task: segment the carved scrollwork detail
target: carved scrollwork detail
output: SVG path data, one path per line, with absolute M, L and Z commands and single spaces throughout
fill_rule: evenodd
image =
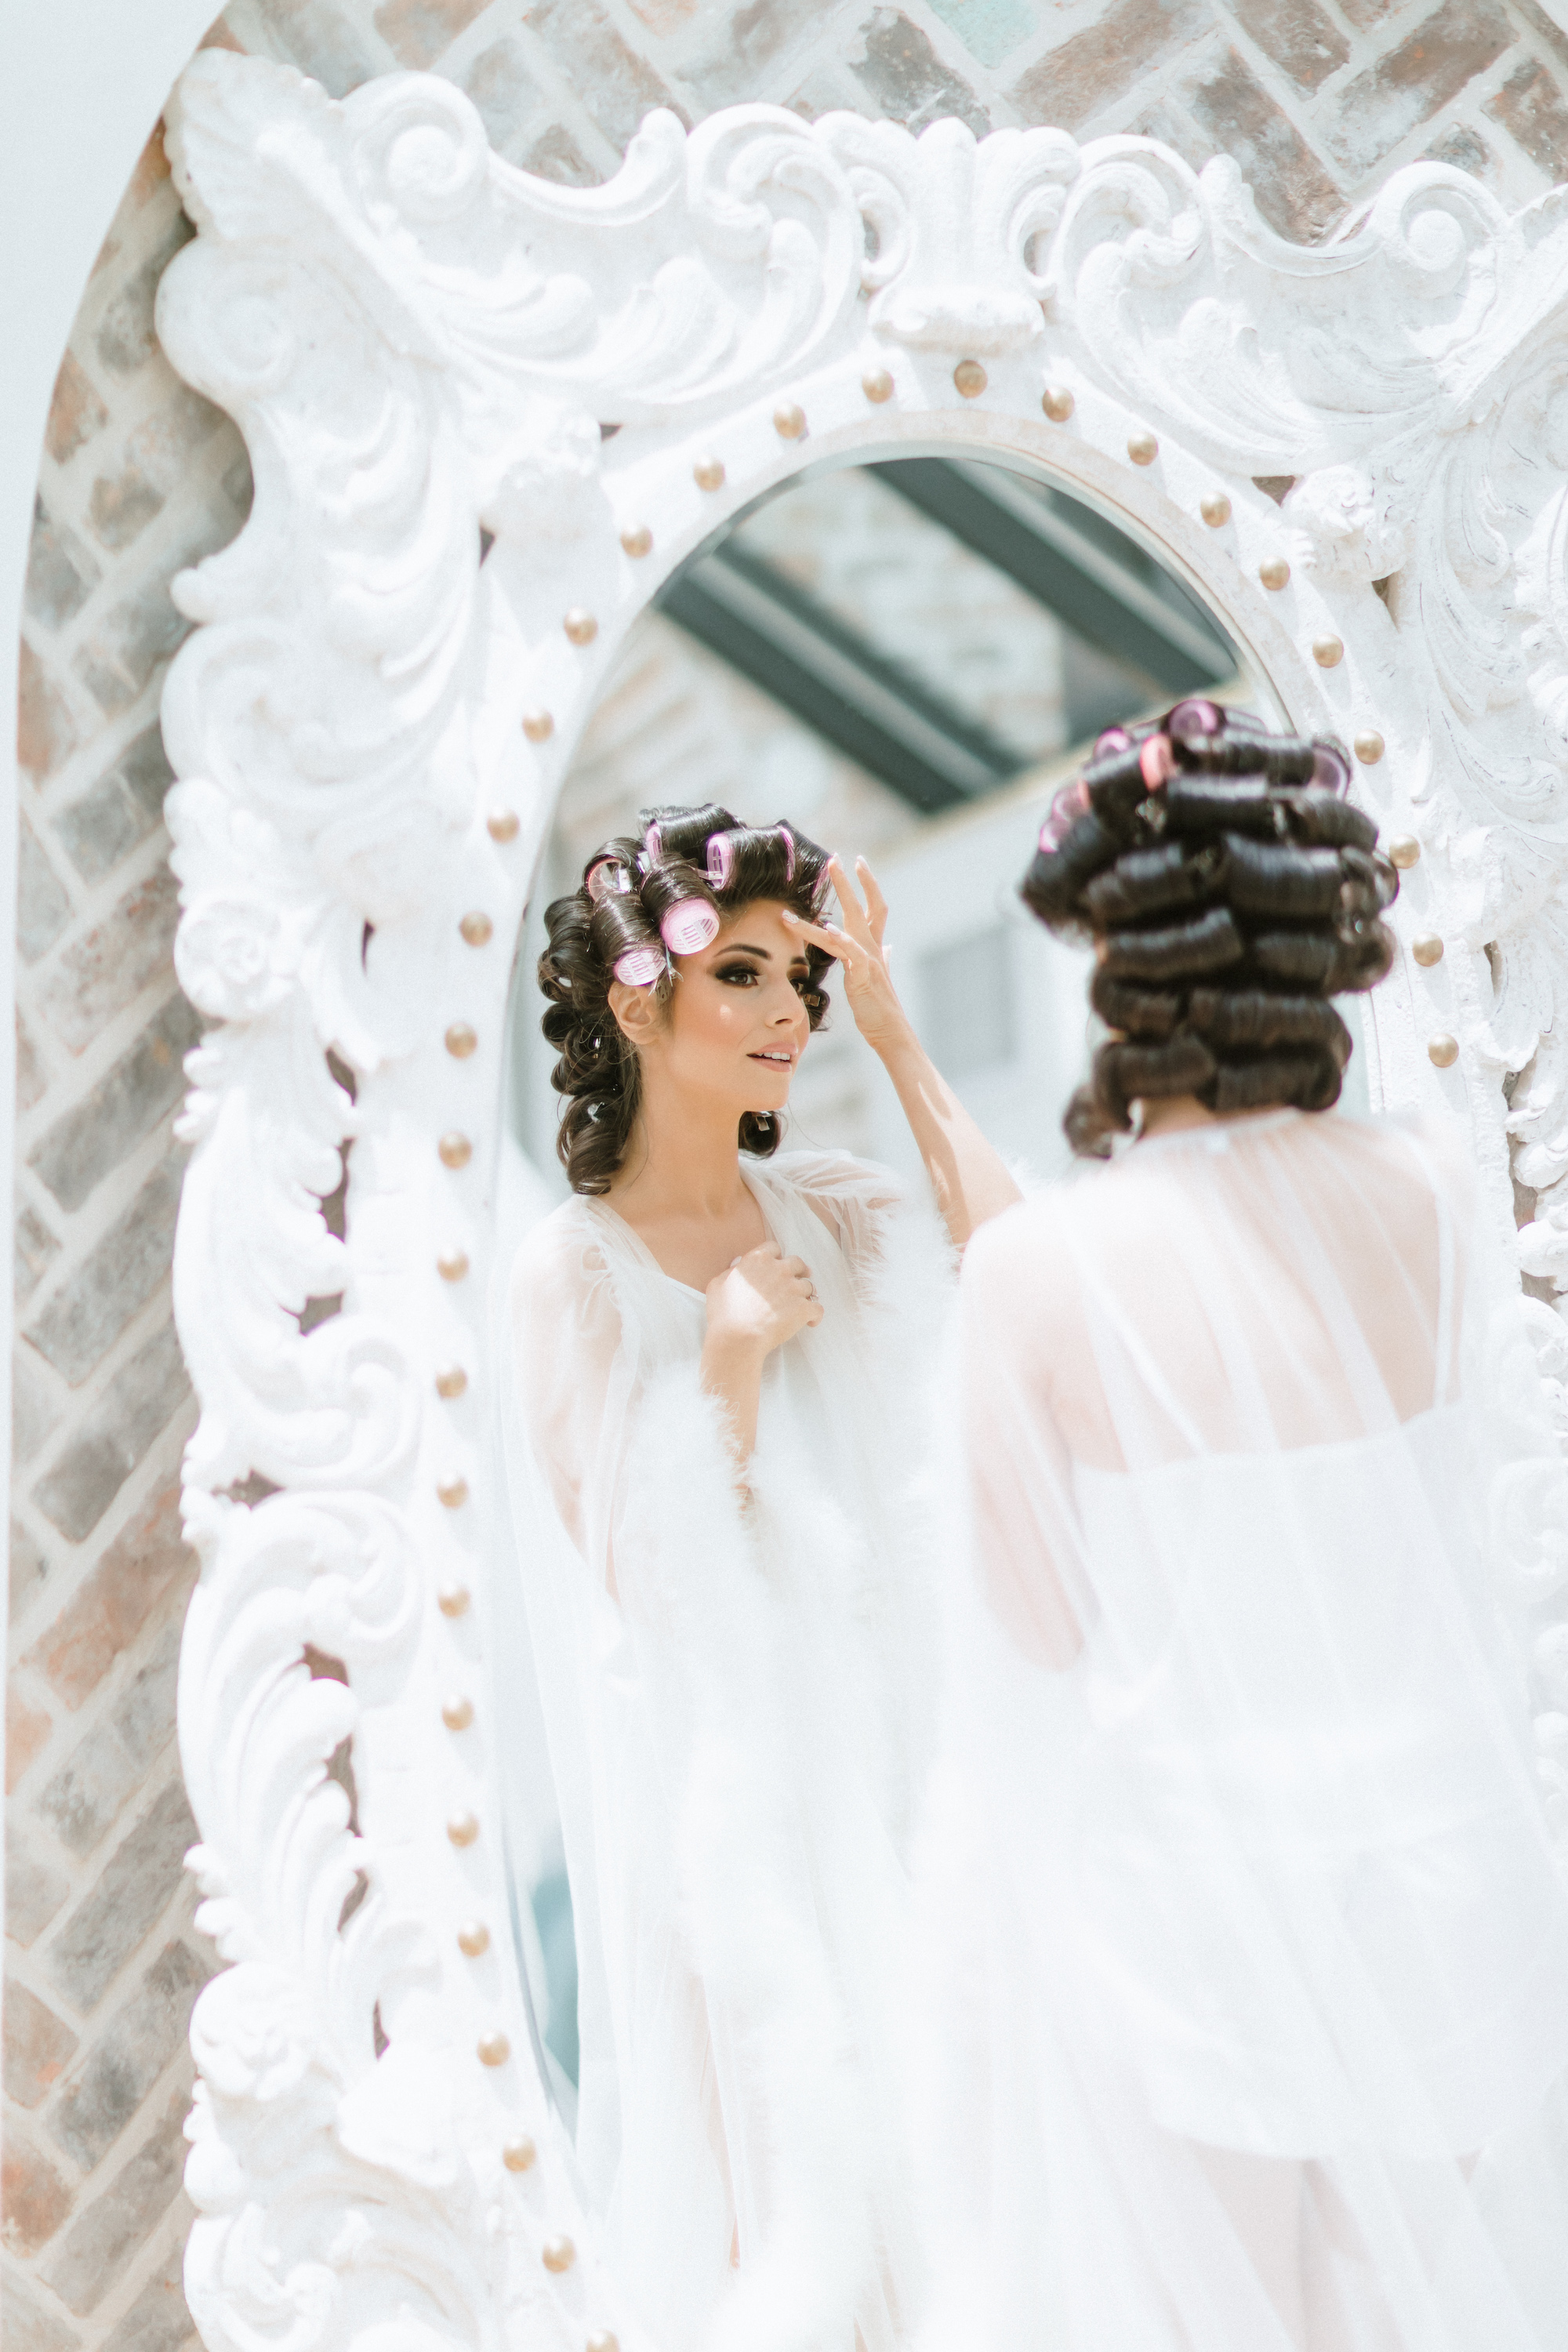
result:
M 336 103 L 288 68 L 204 51 L 170 110 L 170 154 L 198 236 L 165 272 L 158 324 L 185 378 L 236 416 L 257 482 L 250 521 L 231 548 L 179 576 L 181 608 L 202 625 L 178 655 L 164 695 L 182 918 L 176 961 L 191 998 L 215 1024 L 193 1061 L 174 1288 L 179 1327 L 203 1411 L 186 1463 L 189 1523 L 204 1563 L 184 1644 L 182 1747 L 202 1840 L 192 1859 L 227 1969 L 198 2003 L 193 2033 L 203 2077 L 192 2119 L 190 2288 L 200 2328 L 224 2352 L 581 2342 L 584 2297 L 605 2294 L 564 2166 L 518 2203 L 501 2176 L 497 2094 L 473 2053 L 479 1979 L 436 1933 L 435 1879 L 457 1864 L 440 1823 L 408 1825 L 439 1778 L 480 1808 L 489 1785 L 449 1746 L 430 1762 L 434 1567 L 474 1538 L 460 1417 L 433 1418 L 429 1331 L 467 1296 L 467 1370 L 484 1392 L 482 1281 L 441 1286 L 433 1273 L 481 1259 L 486 1157 L 497 1110 L 438 1039 L 459 1020 L 489 1048 L 504 1021 L 504 961 L 462 944 L 459 918 L 480 907 L 499 938 L 519 920 L 550 771 L 520 741 L 522 688 L 548 667 L 552 761 L 584 703 L 593 667 L 647 590 L 626 575 L 616 502 L 630 467 L 638 522 L 679 532 L 694 523 L 692 461 L 731 417 L 751 431 L 784 381 L 813 414 L 873 416 L 862 390 L 867 340 L 991 361 L 992 398 L 1045 369 L 1075 390 L 1074 432 L 1107 464 L 1125 451 L 1130 420 L 1158 436 L 1161 459 L 1124 502 L 1155 530 L 1190 494 L 1194 533 L 1213 551 L 1231 541 L 1195 524 L 1201 484 L 1225 488 L 1221 511 L 1253 526 L 1247 565 L 1226 574 L 1237 608 L 1289 652 L 1314 612 L 1345 641 L 1331 687 L 1301 659 L 1293 691 L 1314 724 L 1372 719 L 1389 740 L 1369 797 L 1395 787 L 1424 848 L 1421 887 L 1450 946 L 1439 973 L 1470 1077 L 1479 1152 L 1535 1195 L 1521 1261 L 1536 1284 L 1568 1286 L 1568 201 L 1555 196 L 1512 220 L 1463 174 L 1425 163 L 1394 174 L 1363 218 L 1330 243 L 1298 248 L 1259 219 L 1233 163 L 1198 172 L 1155 142 L 938 125 L 921 134 L 847 116 L 743 106 L 689 133 L 651 114 L 598 188 L 567 188 L 527 175 L 490 153 L 470 102 L 443 81 L 393 74 Z M 1568 1429 L 1568 1344 L 1553 1307 L 1525 1302 L 1550 1391 Z M 570 2214 L 582 2261 L 565 2287 L 539 2261 L 544 2210 Z M 754 486 L 739 459 L 713 517 L 773 486 L 780 438 L 764 422 Z M 585 577 L 600 628 L 591 657 L 560 627 Z M 900 399 L 926 406 L 947 369 L 894 369 Z M 1563 1628 L 1536 1644 L 1548 1691 L 1568 1690 Z M 1287 557 L 1290 596 L 1257 586 L 1259 546 Z M 346 1238 L 323 1217 L 353 1147 Z M 352 1743 L 363 1822 L 328 1765 Z M 256 1475 L 280 1489 L 252 1509 L 222 1491 Z M 442 1294 L 434 1306 L 406 1270 L 416 1262 Z M 1521 1527 L 1535 1506 L 1521 1485 L 1509 1507 Z M 479 572 L 480 527 L 503 543 Z

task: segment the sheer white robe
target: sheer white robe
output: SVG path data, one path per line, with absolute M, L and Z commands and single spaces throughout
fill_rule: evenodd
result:
M 521 1478 L 519 1550 L 561 1809 L 578 1947 L 581 2072 L 576 2148 L 616 2273 L 658 2341 L 847 2352 L 889 2352 L 905 2324 L 914 2255 L 899 2076 L 897 1979 L 907 1943 L 910 1825 L 934 1728 L 934 1660 L 921 1409 L 952 1287 L 951 1255 L 930 1205 L 900 1200 L 895 1179 L 842 1158 L 799 1154 L 745 1168 L 773 1239 L 810 1264 L 826 1316 L 766 1359 L 754 1454 L 742 1491 L 717 1405 L 699 1386 L 705 1299 L 668 1276 L 609 1204 L 577 1197 L 539 1224 L 520 1250 L 510 1286 Z
M 1531 1748 L 1529 1652 L 1563 1572 L 1561 1475 L 1514 1298 L 1496 1314 L 1463 1165 L 1441 1135 L 1397 1123 L 1289 1112 L 1142 1141 L 1110 1168 L 1012 1210 L 971 1243 L 961 1289 L 961 1402 L 972 1535 L 952 1604 L 952 1700 L 930 1854 L 931 2014 L 950 2026 L 943 2066 L 927 2080 L 921 2143 L 940 2152 L 931 2208 L 940 2283 L 930 2342 L 1068 2352 L 1559 2352 L 1568 2342 L 1568 1899 Z

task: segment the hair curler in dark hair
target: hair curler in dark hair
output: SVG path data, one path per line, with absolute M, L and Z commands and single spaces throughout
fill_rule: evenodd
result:
M 1318 1110 L 1338 1099 L 1352 1039 L 1330 996 L 1374 985 L 1391 962 L 1394 940 L 1381 919 L 1399 887 L 1370 817 L 1345 801 L 1350 762 L 1339 744 L 1275 735 L 1196 697 L 1176 706 L 1157 726 L 1107 730 L 1080 776 L 1056 796 L 1021 890 L 1026 905 L 1056 933 L 1093 939 L 1097 960 L 1089 1001 L 1111 1031 L 1063 1122 L 1075 1152 L 1103 1151 L 1136 1100 L 1190 1094 L 1216 1112 L 1283 1105 Z
M 640 812 L 641 838 L 619 837 L 605 843 L 586 864 L 582 887 L 546 908 L 547 944 L 539 960 L 538 981 L 548 1003 L 541 1026 L 558 1055 L 551 1083 L 564 1098 L 556 1147 L 574 1192 L 603 1195 L 622 1162 L 640 1104 L 640 1063 L 609 1005 L 612 982 L 649 988 L 668 1004 L 672 957 L 700 952 L 743 907 L 763 898 L 782 901 L 806 920 L 816 920 L 826 893 L 827 854 L 785 823 L 763 830 L 742 825 L 721 805 L 661 809 Z M 764 1158 L 777 1149 L 783 1125 L 773 1113 L 745 1113 L 738 1125 L 741 1148 Z M 820 983 L 831 959 L 816 947 L 806 948 L 810 983 L 803 992 L 812 1030 L 821 1026 L 829 1001 Z

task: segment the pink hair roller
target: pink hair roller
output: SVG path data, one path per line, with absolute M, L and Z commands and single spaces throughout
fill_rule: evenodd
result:
M 1152 792 L 1162 789 L 1175 772 L 1175 761 L 1171 742 L 1163 733 L 1156 733 L 1144 741 L 1139 755 L 1139 766 L 1143 781 Z
M 667 968 L 666 956 L 660 949 L 649 945 L 628 950 L 617 959 L 613 968 L 615 978 L 626 985 L 640 988 L 653 985 L 661 978 Z
M 650 868 L 661 861 L 664 854 L 661 832 L 657 822 L 651 822 L 647 828 L 644 838 L 643 850 L 645 863 Z
M 784 841 L 785 855 L 785 879 L 787 884 L 793 881 L 795 868 L 795 845 L 792 831 L 786 823 L 781 823 L 777 829 Z
M 695 954 L 706 948 L 717 935 L 721 927 L 718 914 L 705 900 L 694 897 L 680 900 L 666 911 L 660 921 L 660 935 L 670 952 L 679 955 Z
M 710 886 L 719 893 L 727 889 L 732 877 L 734 859 L 733 843 L 727 834 L 718 833 L 709 836 L 706 851 L 706 874 Z
M 1081 777 L 1063 788 L 1055 795 L 1039 833 L 1037 847 L 1042 854 L 1054 855 L 1079 817 L 1089 810 L 1089 791 Z
M 585 876 L 584 887 L 591 901 L 597 907 L 608 897 L 626 894 L 631 887 L 630 877 L 624 864 L 617 859 L 607 857 L 597 860 Z

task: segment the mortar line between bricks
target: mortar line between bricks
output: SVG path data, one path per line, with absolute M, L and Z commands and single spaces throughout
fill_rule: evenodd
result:
M 176 1577 L 156 1601 L 131 1641 L 108 1664 L 96 1685 L 77 1708 L 52 1685 L 41 1668 L 26 1664 L 23 1655 L 10 1664 L 7 1680 L 23 1696 L 36 1690 L 41 1706 L 47 1706 L 57 1728 L 69 1732 L 73 1756 L 115 1710 L 176 1614 L 183 1620 L 188 1596 Z M 60 1841 L 61 1848 L 79 1868 L 97 1867 L 109 1847 L 117 1841 L 121 1822 L 129 1817 L 123 1808 L 105 1823 L 102 1832 L 85 1854 L 78 1854 Z M 30 1763 L 12 1794 L 24 1801 L 41 1770 L 51 1764 L 50 1748 L 46 1746 Z M 172 1752 L 177 1759 L 176 1727 L 171 1719 L 168 1736 L 151 1756 L 142 1774 L 143 1782 L 155 1775 L 160 1762 Z M 58 1771 L 70 1759 L 57 1753 L 52 1758 L 53 1769 Z M 35 1808 L 27 1818 L 36 1825 L 47 1822 Z
M 157 1464 L 163 1460 L 164 1478 L 175 1475 L 186 1438 L 183 1433 L 171 1458 L 164 1458 L 163 1448 L 175 1444 L 169 1433 L 188 1415 L 194 1427 L 197 1409 L 194 1392 L 188 1391 L 179 1408 L 156 1435 L 142 1460 L 134 1466 L 89 1534 L 77 1542 L 66 1537 L 42 1513 L 28 1492 L 13 1496 L 13 1513 L 40 1544 L 47 1542 L 64 1566 L 79 1565 L 81 1572 L 71 1579 L 68 1588 L 62 1582 L 54 1614 L 58 1618 L 79 1587 L 84 1576 L 113 1543 L 140 1507 L 150 1500 L 149 1486 L 158 1478 Z M 29 1464 L 28 1487 L 41 1476 L 51 1456 L 47 1446 Z M 24 1625 L 33 1623 L 34 1612 L 25 1612 Z M 127 1350 L 127 1360 L 137 1352 L 133 1345 Z M 22 1646 L 31 1646 L 32 1635 Z

